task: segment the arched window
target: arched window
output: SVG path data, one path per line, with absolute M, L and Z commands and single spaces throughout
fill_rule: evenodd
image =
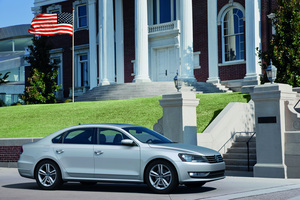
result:
M 234 7 L 230 7 L 224 11 L 222 19 L 222 58 L 223 62 L 242 61 L 245 59 L 245 44 L 244 23 L 244 14 L 242 10 L 238 8 Z

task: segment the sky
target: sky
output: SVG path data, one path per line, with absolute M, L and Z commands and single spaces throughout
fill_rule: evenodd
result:
M 24 24 L 30 24 L 34 16 L 32 13 L 31 8 L 33 5 L 34 0 L 0 0 L 0 28 L 10 26 Z

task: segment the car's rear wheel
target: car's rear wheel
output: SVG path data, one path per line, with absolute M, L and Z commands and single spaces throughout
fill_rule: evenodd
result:
M 158 160 L 149 164 L 145 171 L 145 181 L 150 189 L 153 191 L 157 193 L 171 193 L 178 185 L 178 178 L 176 170 L 174 166 L 170 163 L 166 161 L 162 160 Z
M 36 168 L 35 174 L 35 178 L 37 183 L 40 188 L 48 190 L 57 189 L 62 183 L 61 173 L 59 168 L 57 164 L 54 162 L 50 160 L 46 160 L 39 163 Z

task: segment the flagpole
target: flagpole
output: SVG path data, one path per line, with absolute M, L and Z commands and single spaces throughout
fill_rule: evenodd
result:
M 74 94 L 75 92 L 75 69 L 74 56 L 75 58 L 74 53 L 74 7 L 72 12 L 73 16 L 73 27 L 72 42 L 72 101 L 74 104 L 75 100 Z

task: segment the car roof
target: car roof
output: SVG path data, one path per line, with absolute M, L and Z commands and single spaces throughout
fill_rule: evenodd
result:
M 93 123 L 91 124 L 82 124 L 82 125 L 80 124 L 76 126 L 97 126 L 101 127 L 99 126 L 112 127 L 124 128 L 131 127 L 142 127 L 138 125 L 127 124 L 119 123 Z

